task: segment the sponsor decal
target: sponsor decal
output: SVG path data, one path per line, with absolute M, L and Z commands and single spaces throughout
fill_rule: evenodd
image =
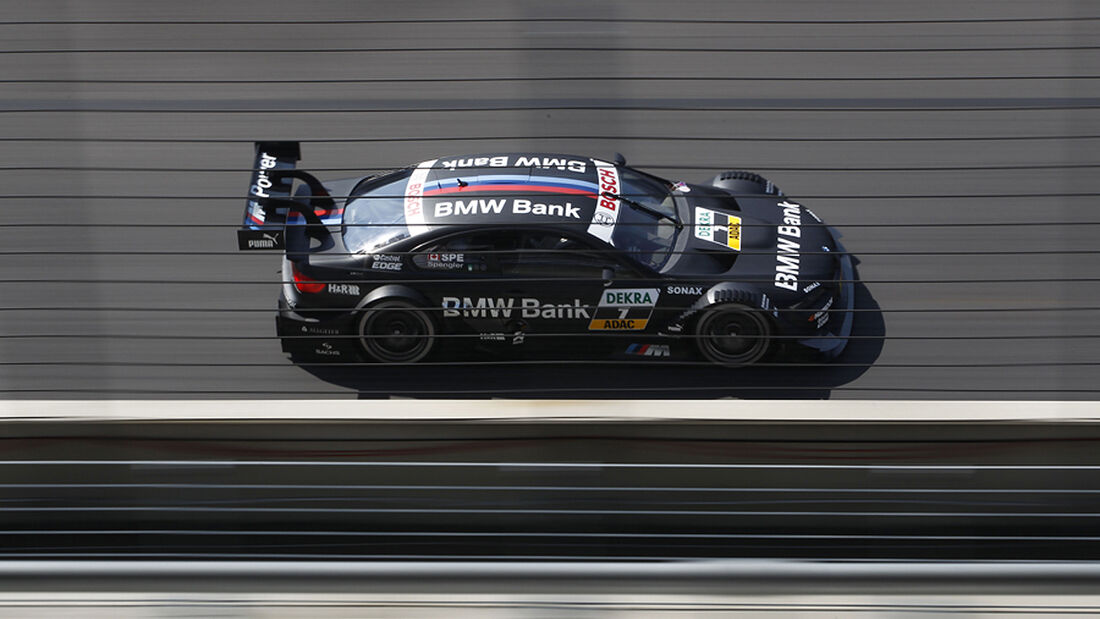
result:
M 460 270 L 465 268 L 465 255 L 461 253 L 429 253 L 425 255 L 424 267 L 431 269 L 456 270 Z
M 488 199 L 479 198 L 467 200 L 437 201 L 433 204 L 433 216 L 438 219 L 452 216 L 501 214 L 510 203 L 510 209 L 511 214 L 528 215 L 534 215 L 580 219 L 579 207 L 574 207 L 570 201 L 563 204 L 551 204 L 536 202 L 526 199 Z
M 610 289 L 603 291 L 597 308 L 589 326 L 589 330 L 645 330 L 660 293 L 659 289 Z
M 405 189 L 404 208 L 406 223 L 410 236 L 415 236 L 422 234 L 428 230 L 423 210 L 423 198 L 424 184 L 432 168 L 437 160 L 434 159 L 420 163 L 410 176 Z
M 695 222 L 694 233 L 695 237 L 715 243 L 737 251 L 741 251 L 741 218 L 731 215 L 714 211 L 700 207 L 695 207 Z
M 620 194 L 620 181 L 617 168 L 612 164 L 593 159 L 596 170 L 599 187 L 595 210 L 592 221 L 588 229 L 588 233 L 608 243 L 613 245 L 612 238 L 618 215 L 620 203 L 618 199 L 605 196 L 604 191 L 616 195 Z
M 567 319 L 590 318 L 588 310 L 579 299 L 574 299 L 572 304 L 554 304 L 544 303 L 536 298 L 477 298 L 444 296 L 442 300 L 443 317 L 481 318 L 511 318 L 515 316 L 526 318 Z
M 507 167 L 508 163 L 508 156 L 502 155 L 498 156 L 454 159 L 442 161 L 438 164 L 442 168 L 454 171 L 457 168 L 478 168 L 501 167 Z
M 267 172 L 277 166 L 277 158 L 262 151 L 259 159 L 258 168 L 254 176 L 254 181 L 250 189 L 250 194 L 258 198 L 266 198 L 270 197 L 269 189 L 274 185 Z M 267 216 L 257 200 L 251 199 L 248 202 L 248 215 L 251 226 L 264 225 Z M 249 248 L 269 248 L 262 245 L 253 246 L 250 241 Z
M 360 296 L 360 289 L 358 285 L 352 284 L 334 284 L 330 283 L 327 287 L 330 294 L 336 294 L 356 296 Z
M 678 295 L 701 296 L 703 292 L 703 286 L 692 286 L 670 285 L 666 287 L 666 293 L 672 295 Z
M 266 232 L 261 234 L 261 238 L 257 239 L 249 239 L 248 244 L 250 248 L 274 248 L 278 243 L 278 233 L 268 233 Z
M 266 190 L 270 189 L 273 185 L 268 175 L 268 170 L 275 168 L 278 160 L 264 152 L 260 156 L 259 167 L 255 183 L 251 188 L 251 194 L 261 198 L 271 197 Z
M 530 156 L 520 156 L 515 159 L 514 166 L 518 168 L 523 167 L 547 169 L 567 170 L 572 172 L 584 174 L 588 163 L 584 160 L 568 160 L 563 158 Z
M 314 349 L 314 353 L 319 355 L 326 356 L 334 356 L 332 357 L 340 356 L 340 351 L 335 349 L 331 343 L 327 342 L 322 342 L 320 346 Z
M 373 261 L 371 265 L 371 270 L 401 271 L 403 268 L 403 263 L 401 257 L 396 255 L 381 254 L 373 255 Z
M 240 249 L 279 249 L 283 247 L 281 231 L 267 231 L 254 227 L 248 230 L 242 230 L 238 232 L 238 244 Z
M 511 160 L 505 155 L 491 155 L 493 156 L 471 157 L 444 160 L 439 162 L 439 167 L 445 169 L 453 171 L 459 168 L 502 168 L 507 167 L 526 168 L 553 169 L 581 174 L 585 173 L 587 168 L 587 161 L 583 160 L 541 156 L 525 155 L 518 155 Z
M 573 207 L 569 201 L 565 205 L 553 204 L 532 203 L 532 201 L 524 199 L 514 199 L 512 205 L 512 212 L 515 214 L 527 214 L 566 217 L 580 219 L 579 208 Z
M 497 332 L 490 333 L 479 333 L 479 341 L 485 341 L 502 342 L 506 341 L 506 334 Z
M 616 221 L 614 217 L 605 213 L 597 212 L 593 218 L 593 223 L 602 226 L 614 226 Z
M 823 307 L 812 315 L 808 320 L 808 322 L 816 322 L 816 327 L 821 328 L 828 322 L 830 315 L 828 312 L 834 302 L 834 298 L 830 297 Z
M 819 287 L 820 287 L 821 283 L 816 281 L 802 289 L 802 293 L 808 293 L 814 290 Z
M 662 345 L 640 344 L 635 343 L 630 345 L 626 350 L 626 354 L 631 355 L 649 357 L 671 357 L 670 345 Z
M 504 199 L 473 199 L 469 200 L 440 201 L 433 204 L 433 214 L 435 218 L 449 217 L 453 215 L 457 216 L 483 214 L 500 214 L 510 200 Z
M 777 226 L 777 260 L 774 279 L 774 286 L 797 292 L 800 263 L 800 239 L 801 213 L 801 208 L 799 204 L 785 200 L 776 204 L 783 210 L 782 225 Z
M 302 333 L 328 335 L 339 335 L 339 330 L 332 328 L 324 328 L 307 325 L 302 325 L 301 328 Z

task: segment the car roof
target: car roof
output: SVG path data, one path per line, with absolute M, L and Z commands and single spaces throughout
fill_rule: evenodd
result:
M 405 190 L 405 217 L 412 236 L 419 236 L 431 229 L 489 225 L 547 225 L 581 234 L 587 233 L 609 243 L 619 201 L 600 196 L 601 191 L 621 192 L 618 179 L 618 170 L 614 164 L 582 156 L 552 153 L 485 153 L 438 158 L 422 162 L 411 168 Z

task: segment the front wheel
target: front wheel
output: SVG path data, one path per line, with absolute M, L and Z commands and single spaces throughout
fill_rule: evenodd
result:
M 375 304 L 365 309 L 358 323 L 358 332 L 361 344 L 367 355 L 375 361 L 393 363 L 411 363 L 419 361 L 430 353 L 434 344 L 435 327 L 428 315 L 408 301 L 401 299 L 390 299 Z
M 695 332 L 700 352 L 709 360 L 717 364 L 729 366 L 743 366 L 757 362 L 768 352 L 772 330 L 770 321 L 761 311 L 737 304 L 727 304 L 705 308 L 696 323 Z

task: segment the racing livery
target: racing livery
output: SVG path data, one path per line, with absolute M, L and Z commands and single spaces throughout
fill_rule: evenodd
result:
M 311 361 L 408 363 L 477 353 L 538 358 L 704 359 L 727 366 L 742 366 L 801 348 L 834 357 L 842 351 L 852 328 L 853 274 L 851 259 L 817 216 L 758 175 L 742 171 L 723 172 L 704 184 L 668 181 L 628 166 L 619 154 L 613 162 L 564 154 L 492 153 L 431 159 L 394 172 L 323 182 L 296 167 L 301 151 L 296 142 L 259 142 L 238 244 L 241 250 L 284 250 L 282 291 L 276 323 L 285 353 Z

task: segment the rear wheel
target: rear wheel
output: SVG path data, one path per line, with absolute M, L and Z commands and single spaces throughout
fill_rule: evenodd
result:
M 375 361 L 394 363 L 411 363 L 421 360 L 431 352 L 434 344 L 435 327 L 428 315 L 410 302 L 402 299 L 390 299 L 375 304 L 364 310 L 358 322 L 358 332 L 361 344 L 368 356 Z
M 729 366 L 740 366 L 752 364 L 763 358 L 769 349 L 772 330 L 770 321 L 761 311 L 737 304 L 725 304 L 704 309 L 695 326 L 696 341 L 700 351 L 707 359 L 717 364 Z

